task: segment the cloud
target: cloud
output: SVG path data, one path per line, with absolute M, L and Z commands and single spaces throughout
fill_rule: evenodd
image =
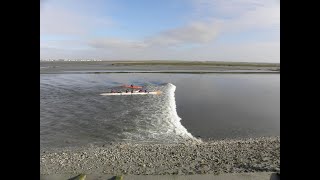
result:
M 48 4 L 44 3 L 41 3 L 42 7 L 40 14 L 40 31 L 41 35 L 74 35 L 72 36 L 79 35 L 87 35 L 91 32 L 97 29 L 106 28 L 111 27 L 114 23 L 111 18 L 105 17 L 101 18 L 94 15 L 94 13 L 82 12 L 78 12 L 71 9 L 67 9 L 63 7 L 53 4 Z
M 280 28 L 280 7 L 278 1 L 268 0 L 188 0 L 193 3 L 193 15 L 189 22 L 181 26 L 171 28 L 152 34 L 145 34 L 144 38 L 138 39 L 134 37 L 126 39 L 109 36 L 105 36 L 101 38 L 96 38 L 94 31 L 97 29 L 102 31 L 115 25 L 115 23 L 109 17 L 99 16 L 97 12 L 92 11 L 97 4 L 90 4 L 91 8 L 82 5 L 83 11 L 70 9 L 60 6 L 43 6 L 41 13 L 41 35 L 55 35 L 68 37 L 72 35 L 80 38 L 74 38 L 49 40 L 45 39 L 41 41 L 41 57 L 62 58 L 99 58 L 107 60 L 115 60 L 119 59 L 128 60 L 142 60 L 159 59 L 170 60 L 174 59 L 195 60 L 207 60 L 269 62 L 280 62 L 280 41 L 277 34 Z M 247 38 L 241 33 L 246 32 L 245 36 L 257 30 L 268 35 L 268 43 L 265 38 L 259 38 L 264 40 L 256 41 L 251 38 Z M 230 42 L 224 41 L 224 37 L 228 37 Z M 235 40 L 229 37 L 235 37 Z
M 257 7 L 256 9 L 243 13 L 240 17 L 233 20 L 227 25 L 226 25 L 229 29 L 233 29 L 237 28 L 238 30 L 255 29 L 261 29 L 280 28 L 280 7 L 278 6 L 263 6 L 261 7 Z
M 208 23 L 200 22 L 193 22 L 185 26 L 180 27 L 167 30 L 153 35 L 144 39 L 136 40 L 135 41 L 109 37 L 96 39 L 88 40 L 88 45 L 91 47 L 100 49 L 121 48 L 129 49 L 130 48 L 138 49 L 142 49 L 150 47 L 177 47 L 190 44 L 203 44 L 207 43 L 212 42 L 217 35 L 219 31 L 219 24 L 213 21 Z
M 227 0 L 229 1 L 221 0 L 191 0 L 191 2 L 194 8 L 195 13 L 197 13 L 197 15 L 206 14 L 206 15 L 210 14 L 216 16 L 225 16 L 234 17 L 238 15 L 256 8 L 256 7 L 263 6 L 267 3 L 269 2 L 265 0 Z M 271 2 L 272 0 L 268 1 Z
M 223 24 L 223 31 L 241 31 L 265 28 L 279 28 L 280 24 L 280 5 L 278 0 L 227 0 L 229 1 L 221 0 L 191 0 L 194 7 L 194 19 L 202 19 L 210 17 L 214 17 L 220 20 Z
M 87 31 L 88 30 L 83 28 L 84 22 L 81 16 L 72 12 L 66 10 L 62 8 L 60 9 L 55 8 L 51 7 L 47 7 L 44 11 L 41 12 L 40 19 L 40 33 L 46 35 L 66 35 L 83 34 L 87 32 Z
M 89 49 L 91 48 L 79 49 L 75 48 L 69 49 L 64 48 L 48 47 L 41 47 L 40 50 L 40 57 L 45 59 L 48 58 L 55 58 L 57 59 L 62 58 L 81 59 L 86 58 L 90 59 L 92 58 L 107 59 L 113 57 L 114 57 L 114 51 L 107 50 L 103 49 Z
M 214 41 L 219 35 L 229 33 L 257 30 L 274 29 L 279 32 L 280 28 L 280 7 L 278 1 L 270 0 L 271 1 L 261 0 L 230 0 L 226 1 L 222 0 L 192 0 L 194 7 L 194 12 L 199 16 L 188 24 L 184 26 L 166 30 L 150 37 L 145 39 L 144 42 L 150 46 L 165 46 L 169 47 L 174 46 L 178 46 L 192 44 L 205 45 Z
M 121 39 L 113 38 L 105 38 L 101 39 L 102 38 L 98 39 L 89 40 L 88 45 L 94 48 L 102 49 L 119 48 L 142 48 L 147 47 L 147 44 L 144 43 L 140 41 L 133 41 Z
M 153 45 L 175 45 L 173 46 L 184 44 L 199 44 L 211 42 L 218 35 L 219 29 L 220 28 L 219 23 L 215 22 L 192 22 L 185 26 L 171 29 L 164 31 L 145 40 L 148 44 Z
M 76 40 L 72 39 L 68 40 L 64 39 L 65 40 L 40 40 L 40 47 L 44 48 L 63 49 L 67 50 L 76 49 L 83 49 L 88 48 L 87 42 L 86 41 L 82 39 L 80 40 Z

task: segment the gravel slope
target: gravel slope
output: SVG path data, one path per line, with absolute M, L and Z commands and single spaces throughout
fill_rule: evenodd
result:
M 280 137 L 264 137 L 252 139 L 234 140 L 209 141 L 200 143 L 178 144 L 135 144 L 123 143 L 106 145 L 103 147 L 91 147 L 72 149 L 58 149 L 40 152 L 40 174 L 46 175 L 55 174 L 69 174 L 84 173 L 89 174 L 93 173 L 112 174 L 149 175 L 169 175 L 176 174 L 181 175 L 204 174 L 236 173 L 253 172 L 280 172 Z

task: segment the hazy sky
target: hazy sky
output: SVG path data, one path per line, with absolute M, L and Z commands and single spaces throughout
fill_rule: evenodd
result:
M 223 61 L 280 62 L 280 5 L 279 0 L 42 0 L 40 14 L 41 18 L 40 23 L 41 40 L 40 44 L 41 52 L 41 58 L 96 58 L 108 60 L 202 60 Z

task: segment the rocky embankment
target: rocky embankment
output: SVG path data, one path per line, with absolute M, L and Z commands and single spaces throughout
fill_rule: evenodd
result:
M 40 174 L 46 174 L 81 173 L 91 174 L 89 173 L 120 174 L 147 175 L 161 175 L 178 174 L 182 175 L 199 174 L 241 173 L 244 172 L 280 172 L 280 137 L 266 137 L 262 138 L 239 140 L 232 140 L 210 141 L 199 143 L 165 144 L 135 144 L 123 143 L 106 145 L 103 147 L 94 147 L 45 151 L 41 152 L 40 157 Z

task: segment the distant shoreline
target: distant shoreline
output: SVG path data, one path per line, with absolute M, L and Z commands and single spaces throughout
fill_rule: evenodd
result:
M 115 66 L 119 66 L 118 65 L 122 66 L 131 65 L 129 66 L 136 65 L 166 65 L 177 66 L 181 65 L 185 66 L 188 65 L 195 66 L 199 65 L 206 66 L 242 66 L 271 67 L 280 67 L 280 63 L 271 63 L 251 62 L 237 62 L 217 61 L 159 61 L 153 60 L 155 61 L 40 61 L 40 63 L 61 63 L 72 64 L 76 63 L 87 64 L 93 64 L 98 63 L 111 64 Z
M 66 71 L 62 72 L 43 72 L 39 74 L 106 74 L 117 73 L 121 74 L 132 73 L 146 73 L 144 74 L 153 73 L 174 74 L 278 74 L 281 72 L 277 71 L 260 71 L 262 72 L 256 71 L 251 72 L 249 71 L 240 72 L 226 71 L 184 71 L 180 72 L 172 71 L 137 71 L 133 72 L 127 71 L 92 71 L 88 72 L 82 71 Z
M 280 73 L 280 64 L 274 63 L 249 63 L 227 62 L 184 62 L 170 61 L 166 62 L 160 61 L 134 61 L 130 62 L 126 61 L 103 61 L 89 62 L 91 61 L 83 62 L 58 62 L 40 62 L 40 74 L 65 73 L 86 73 L 88 74 L 93 73 L 97 74 L 98 73 L 194 73 L 198 74 L 203 73 Z

